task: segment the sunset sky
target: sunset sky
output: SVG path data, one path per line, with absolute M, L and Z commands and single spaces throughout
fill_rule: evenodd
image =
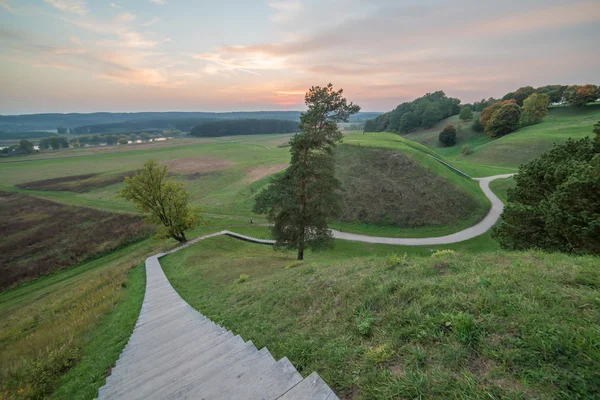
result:
M 421 0 L 131 0 L 0 0 L 0 114 L 51 112 L 152 111 L 303 110 L 303 93 L 311 86 L 332 83 L 366 111 L 388 111 L 400 103 L 438 89 L 468 102 L 502 94 L 525 85 L 600 83 L 600 0 L 580 1 L 537 0 L 453 1 Z

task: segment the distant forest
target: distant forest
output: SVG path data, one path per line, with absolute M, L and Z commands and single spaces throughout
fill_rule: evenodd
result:
M 204 123 L 191 129 L 190 135 L 198 137 L 211 137 L 241 135 L 267 134 L 284 133 L 292 133 L 299 132 L 299 125 L 298 121 L 289 121 L 273 119 L 240 119 L 236 120 L 228 120 Z
M 154 129 L 177 129 L 188 133 L 192 127 L 208 122 L 223 120 L 246 119 L 271 119 L 293 121 L 299 121 L 301 111 L 259 111 L 257 112 L 227 112 L 223 113 L 207 112 L 153 112 L 133 113 L 47 114 L 40 114 L 0 116 L 0 131 L 9 132 L 23 132 L 41 130 L 63 130 L 78 134 L 89 134 L 108 133 L 115 134 L 146 131 Z M 350 122 L 359 123 L 375 117 L 381 113 L 367 112 L 355 115 L 350 118 Z M 59 131 L 58 133 L 67 133 Z
M 428 94 L 413 101 L 403 103 L 390 112 L 380 115 L 373 119 L 366 121 L 365 130 L 371 132 L 377 132 L 388 131 L 406 133 L 421 127 L 428 128 L 434 125 L 439 121 L 460 112 L 460 100 L 456 98 L 447 97 L 443 91 L 438 91 Z

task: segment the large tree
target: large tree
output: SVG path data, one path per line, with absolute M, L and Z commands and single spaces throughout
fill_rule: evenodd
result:
M 587 138 L 576 141 L 569 139 L 566 143 L 556 146 L 550 151 L 529 163 L 522 166 L 515 177 L 516 187 L 508 190 L 508 201 L 498 225 L 494 228 L 493 237 L 498 240 L 503 248 L 518 250 L 535 248 L 553 251 L 600 254 L 600 135 L 594 140 Z
M 125 177 L 125 186 L 120 193 L 122 197 L 134 203 L 141 212 L 145 214 L 147 221 L 162 226 L 159 235 L 163 237 L 171 237 L 182 243 L 187 241 L 185 231 L 198 225 L 200 218 L 200 211 L 188 205 L 189 195 L 184 186 L 167 178 L 167 167 L 158 165 L 157 161 L 149 160 L 144 163 L 142 171 L 130 177 Z
M 533 125 L 541 122 L 548 113 L 548 107 L 550 100 L 549 96 L 545 94 L 541 94 L 533 93 L 524 101 L 522 109 L 521 122 L 523 126 Z
M 308 110 L 301 115 L 300 131 L 290 141 L 291 163 L 284 172 L 273 179 L 268 187 L 257 196 L 254 211 L 260 214 L 266 214 L 269 221 L 273 223 L 272 234 L 276 242 L 276 249 L 296 249 L 298 261 L 303 259 L 305 247 L 315 250 L 331 247 L 333 239 L 327 223 L 340 215 L 341 204 L 338 192 L 340 184 L 335 175 L 335 163 L 332 152 L 335 145 L 343 136 L 338 127 L 338 122 L 346 122 L 351 115 L 359 111 L 360 107 L 349 102 L 342 96 L 343 90 L 335 91 L 330 83 L 325 87 L 313 87 L 306 93 L 305 100 Z
M 35 152 L 34 145 L 29 141 L 25 139 L 21 139 L 23 140 L 20 140 L 19 148 L 26 151 L 29 154 L 31 154 Z
M 490 137 L 495 138 L 501 137 L 514 131 L 520 127 L 521 109 L 516 103 L 507 103 L 501 105 L 501 107 L 496 110 L 487 124 L 486 123 L 485 131 Z
M 567 88 L 564 93 L 565 99 L 569 105 L 577 107 L 583 107 L 589 103 L 596 101 L 600 96 L 600 91 L 597 85 L 588 84 L 583 86 L 574 85 Z

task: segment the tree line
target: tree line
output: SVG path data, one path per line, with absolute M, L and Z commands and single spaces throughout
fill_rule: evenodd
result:
M 365 131 L 374 132 L 391 131 L 389 132 L 407 133 L 420 127 L 429 128 L 441 120 L 449 117 L 458 114 L 460 110 L 460 100 L 456 98 L 447 97 L 443 91 L 435 91 L 437 92 L 427 94 L 413 101 L 402 103 L 393 110 L 387 113 L 380 115 L 374 119 L 368 120 L 365 125 Z
M 300 130 L 298 122 L 294 121 L 279 120 L 273 119 L 242 119 L 240 120 L 229 120 L 209 122 L 196 126 L 191 130 L 190 135 L 197 137 L 211 137 L 241 135 L 267 134 L 282 133 L 294 133 Z

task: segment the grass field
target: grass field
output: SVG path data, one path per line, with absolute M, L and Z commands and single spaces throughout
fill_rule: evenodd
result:
M 553 143 L 561 143 L 570 138 L 577 139 L 592 135 L 592 127 L 600 118 L 600 103 L 595 103 L 583 108 L 563 107 L 550 108 L 547 116 L 542 123 L 520 129 L 499 139 L 492 139 L 483 133 L 474 132 L 471 128 L 472 121 L 460 122 L 457 115 L 441 121 L 430 129 L 420 129 L 402 136 L 403 138 L 415 141 L 424 145 L 452 161 L 452 164 L 471 174 L 480 177 L 482 172 L 489 175 L 513 172 L 520 164 L 530 161 L 553 147 Z M 442 147 L 438 139 L 439 132 L 448 124 L 453 124 L 459 128 L 456 145 L 451 147 Z M 461 147 L 466 144 L 470 146 L 474 153 L 464 156 L 460 154 Z
M 198 310 L 260 346 L 265 345 L 278 357 L 287 356 L 304 375 L 316 369 L 343 398 L 586 398 L 599 394 L 598 289 L 597 259 L 535 253 L 502 253 L 489 233 L 461 243 L 437 246 L 392 246 L 336 240 L 334 250 L 307 254 L 305 263 L 297 264 L 292 253 L 276 253 L 268 246 L 253 245 L 224 237 L 209 239 L 164 259 L 165 270 L 176 289 Z M 0 293 L 0 398 L 92 398 L 127 341 L 138 314 L 144 293 L 143 259 L 173 246 L 175 241 L 148 238 L 76 266 L 37 279 Z M 226 229 L 261 238 L 269 237 L 269 228 L 248 224 L 265 222 L 250 212 L 255 194 L 289 161 L 289 148 L 284 147 L 288 134 L 215 139 L 179 139 L 163 143 L 51 152 L 17 160 L 0 160 L 0 189 L 18 196 L 26 194 L 64 204 L 129 214 L 136 210 L 117 195 L 122 186 L 112 178 L 137 170 L 149 157 L 165 163 L 179 182 L 186 184 L 194 203 L 206 210 L 204 224 L 188 233 L 189 238 Z M 406 228 L 350 222 L 330 225 L 345 231 L 384 236 L 424 237 L 450 234 L 478 222 L 490 206 L 476 182 L 466 179 L 430 157 L 440 156 L 473 176 L 487 176 L 516 171 L 510 162 L 481 162 L 477 151 L 466 158 L 428 142 L 427 146 L 408 139 L 411 135 L 347 133 L 343 140 L 352 153 L 378 154 L 394 150 L 443 183 L 430 184 L 450 189 L 474 204 L 469 215 L 459 212 L 437 225 Z M 570 115 L 568 110 L 552 112 L 558 124 L 587 126 L 596 115 L 591 107 L 583 117 Z M 504 200 L 512 179 L 492 182 L 491 188 Z M 407 164 L 399 163 L 384 175 L 406 173 Z M 354 168 L 371 167 L 368 156 L 360 155 Z M 251 276 L 246 283 L 233 284 L 242 273 Z M 458 254 L 434 255 L 441 250 L 455 250 Z M 476 148 L 491 151 L 483 141 Z M 526 135 L 545 136 L 542 130 Z M 427 132 L 415 132 L 425 140 Z
M 266 345 L 276 358 L 287 356 L 304 376 L 315 370 L 344 398 L 381 399 L 412 398 L 592 398 L 600 392 L 598 312 L 600 307 L 597 297 L 600 281 L 595 258 L 529 253 L 444 254 L 425 257 L 403 256 L 380 256 L 371 253 L 358 258 L 337 250 L 320 257 L 310 255 L 304 263 L 295 262 L 292 254 L 275 253 L 268 246 L 258 246 L 222 237 L 210 239 L 161 260 L 168 277 L 178 292 L 196 309 L 261 347 Z M 250 276 L 244 283 L 234 283 L 241 274 Z

